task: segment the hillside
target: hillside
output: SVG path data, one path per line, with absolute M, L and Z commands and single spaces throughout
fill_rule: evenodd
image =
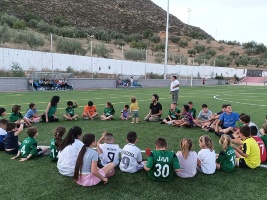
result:
M 26 0 L 2 0 L 1 2 L 0 11 L 22 18 L 26 18 L 31 15 L 35 16 L 46 21 L 52 22 L 55 17 L 60 17 L 71 25 L 76 27 L 108 30 L 126 33 L 142 33 L 149 28 L 155 32 L 164 31 L 166 28 L 166 12 L 161 8 L 149 0 L 77 0 L 73 1 L 69 0 L 48 0 L 42 1 L 30 0 L 24 1 Z M 170 32 L 176 35 L 190 35 L 191 32 L 197 32 L 207 38 L 211 36 L 199 28 L 187 25 L 180 21 L 177 17 L 170 15 Z

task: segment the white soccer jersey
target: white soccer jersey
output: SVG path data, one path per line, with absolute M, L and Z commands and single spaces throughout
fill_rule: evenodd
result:
M 133 144 L 129 143 L 130 144 L 126 144 L 121 152 L 121 161 L 119 166 L 121 171 L 125 172 L 134 173 L 139 170 L 142 169 L 143 165 L 138 163 L 139 162 L 143 161 L 142 160 L 141 150 Z
M 113 144 L 103 143 L 105 144 L 100 144 L 99 147 L 101 149 L 103 153 L 99 155 L 100 161 L 101 159 L 101 163 L 104 167 L 105 166 L 109 163 L 112 162 L 115 164 L 116 167 L 119 163 L 119 155 L 121 152 L 121 150 L 118 144 Z
M 75 139 L 74 143 L 65 147 L 63 150 L 58 152 L 58 158 L 57 167 L 59 171 L 62 175 L 69 176 L 73 176 L 76 162 L 78 155 L 79 152 L 83 145 L 83 144 L 80 140 L 76 139 Z

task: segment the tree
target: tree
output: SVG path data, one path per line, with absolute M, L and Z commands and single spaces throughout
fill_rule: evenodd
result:
M 106 47 L 102 42 L 101 44 L 97 45 L 96 44 L 93 48 L 93 54 L 97 54 L 99 57 L 108 58 L 110 57 L 110 53 L 113 53 L 114 51 L 114 50 L 110 48 L 110 49 Z
M 196 51 L 193 49 L 189 49 L 187 52 L 190 56 L 191 57 L 196 54 Z
M 183 48 L 187 46 L 188 46 L 188 42 L 184 40 L 180 40 L 178 43 L 179 46 Z
M 143 36 L 145 39 L 148 38 L 155 36 L 154 35 L 153 31 L 150 29 L 148 29 L 144 31 Z
M 131 49 L 129 50 L 124 52 L 124 57 L 129 60 L 140 61 L 142 61 L 146 59 L 146 51 L 142 50 L 135 49 Z
M 155 58 L 156 57 L 154 61 L 157 63 L 162 63 L 164 59 L 164 53 L 162 52 L 158 52 L 155 54 Z
M 205 51 L 205 49 L 206 49 L 204 45 L 202 45 L 198 44 L 194 46 L 194 51 L 195 49 L 197 53 L 199 53 Z
M 169 39 L 174 43 L 178 43 L 180 41 L 180 37 L 176 36 L 171 36 Z
M 56 46 L 56 50 L 59 52 L 71 54 L 76 54 L 85 55 L 87 51 L 88 50 L 83 49 L 81 43 L 79 41 L 72 39 L 69 40 L 62 38 L 57 42 Z
M 151 36 L 153 37 L 149 37 L 149 40 L 155 43 L 159 43 L 160 41 L 160 37 L 158 36 Z
M 114 44 L 120 46 L 117 48 L 121 49 L 124 45 L 125 47 L 125 42 L 121 39 L 116 39 L 114 42 Z
M 4 26 L 0 26 L 0 40 L 1 44 L 7 42 L 9 42 L 11 38 L 11 33 L 10 29 L 6 23 Z

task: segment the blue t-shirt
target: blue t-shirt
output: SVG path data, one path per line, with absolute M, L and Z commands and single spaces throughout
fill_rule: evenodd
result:
M 92 161 L 96 161 L 97 163 L 98 159 L 98 153 L 94 150 L 90 148 L 86 148 L 86 151 L 83 158 L 83 164 L 81 172 L 83 174 L 87 174 L 91 173 L 91 167 Z
M 33 118 L 33 115 L 37 113 L 37 110 L 35 109 L 36 110 L 30 109 L 26 112 L 25 117 L 31 119 L 29 118 Z
M 238 114 L 234 112 L 229 113 L 231 114 L 227 114 L 225 111 L 222 115 L 221 113 L 219 120 L 222 121 L 223 121 L 223 127 L 235 127 L 236 120 L 237 121 L 239 121 L 239 114 Z

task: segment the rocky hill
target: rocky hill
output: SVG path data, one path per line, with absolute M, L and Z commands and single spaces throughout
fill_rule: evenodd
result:
M 0 11 L 5 12 L 20 18 L 25 18 L 30 15 L 39 17 L 41 19 L 51 22 L 56 17 L 60 17 L 62 18 L 71 25 L 77 27 L 99 29 L 128 33 L 142 33 L 149 28 L 155 32 L 165 31 L 166 27 L 166 11 L 165 11 L 150 0 L 70 0 L 38 0 L 40 1 L 32 0 L 1 0 Z M 200 34 L 206 38 L 213 38 L 200 28 L 185 24 L 175 16 L 170 15 L 170 33 L 177 35 L 190 35 L 192 32 Z

